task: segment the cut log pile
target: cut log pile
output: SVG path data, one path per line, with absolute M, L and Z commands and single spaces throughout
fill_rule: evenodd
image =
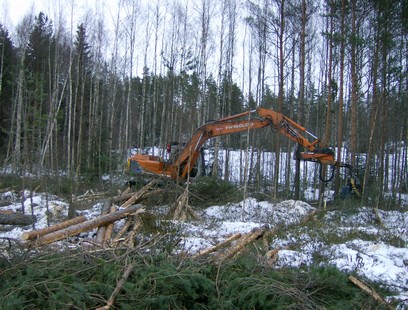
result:
M 102 207 L 102 211 L 100 216 L 92 219 L 88 219 L 84 216 L 80 216 L 52 226 L 41 229 L 28 232 L 22 234 L 21 238 L 26 241 L 26 246 L 34 247 L 43 245 L 66 239 L 91 230 L 97 228 L 96 242 L 93 242 L 99 246 L 105 246 L 111 244 L 114 240 L 117 244 L 118 242 L 134 222 L 136 227 L 138 216 L 146 210 L 138 203 L 152 195 L 157 194 L 159 190 L 155 189 L 156 181 L 152 181 L 137 192 L 135 193 L 126 193 L 116 196 L 110 201 L 106 201 Z M 114 230 L 114 225 L 116 221 L 127 218 L 125 226 L 120 230 L 116 236 L 113 236 Z M 123 202 L 119 207 L 114 203 L 120 203 Z

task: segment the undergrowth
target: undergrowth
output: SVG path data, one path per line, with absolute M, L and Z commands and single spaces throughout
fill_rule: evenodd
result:
M 242 194 L 238 187 L 226 181 L 221 180 L 211 177 L 203 177 L 196 181 L 191 184 L 189 188 L 191 194 L 190 197 L 190 204 L 197 207 L 207 207 L 213 205 L 220 205 L 225 204 L 231 202 L 236 202 L 243 199 Z
M 248 254 L 238 259 L 217 264 L 207 260 L 192 260 L 160 253 L 152 255 L 131 250 L 99 251 L 89 252 L 71 251 L 37 254 L 29 259 L 17 259 L 12 262 L 4 258 L 0 260 L 0 290 L 2 297 L 0 304 L 0 309 L 90 309 L 105 305 L 126 267 L 132 264 L 133 270 L 115 301 L 114 308 L 121 309 L 340 309 L 365 309 L 375 307 L 375 303 L 348 281 L 347 275 L 334 268 L 328 267 L 277 270 L 263 265 L 252 255 Z

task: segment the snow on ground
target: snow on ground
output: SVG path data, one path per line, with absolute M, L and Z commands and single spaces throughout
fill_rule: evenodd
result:
M 249 198 L 237 203 L 232 203 L 221 206 L 213 206 L 197 212 L 202 220 L 174 224 L 179 226 L 178 232 L 182 238 L 179 249 L 192 254 L 209 247 L 236 233 L 249 233 L 252 229 L 266 225 L 271 228 L 281 228 L 282 232 L 277 234 L 271 241 L 270 249 L 281 248 L 274 268 L 287 267 L 299 268 L 315 264 L 332 265 L 345 272 L 355 272 L 362 278 L 377 282 L 391 290 L 394 298 L 400 301 L 400 310 L 408 306 L 408 212 L 378 210 L 377 214 L 371 208 L 361 208 L 354 210 L 340 210 L 326 211 L 312 229 L 298 223 L 316 209 L 303 201 L 289 200 L 274 204 L 269 202 Z M 69 205 L 57 197 L 40 193 L 25 192 L 23 199 L 11 191 L 0 195 L 3 206 L 1 210 L 21 211 L 24 203 L 25 212 L 36 216 L 35 228 L 39 229 L 62 221 L 67 215 Z M 0 232 L 0 246 L 9 239 L 20 240 L 22 233 L 33 229 L 32 225 Z M 81 211 L 79 215 L 85 215 L 90 219 L 100 215 L 102 204 L 96 204 L 89 210 Z M 86 236 L 93 237 L 93 231 Z M 152 213 L 156 210 L 147 210 Z

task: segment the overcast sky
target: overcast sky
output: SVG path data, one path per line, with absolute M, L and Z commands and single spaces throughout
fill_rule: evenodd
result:
M 109 9 L 109 6 L 113 6 L 116 4 L 116 0 L 0 0 L 0 23 L 6 26 L 9 31 L 12 31 L 22 20 L 25 15 L 32 12 L 34 16 L 37 16 L 40 11 L 44 12 L 48 17 L 55 21 L 55 12 L 64 12 L 65 9 L 67 13 L 66 19 L 69 19 L 70 9 L 70 3 L 74 2 L 75 14 L 74 18 L 81 18 L 86 11 L 90 9 L 94 11 L 98 10 Z
M 0 15 L 0 19 L 1 23 L 7 26 L 7 28 L 13 28 L 22 20 L 23 16 L 31 11 L 36 12 L 45 8 L 43 0 L 39 0 L 35 1 L 31 0 L 0 0 L 1 2 Z

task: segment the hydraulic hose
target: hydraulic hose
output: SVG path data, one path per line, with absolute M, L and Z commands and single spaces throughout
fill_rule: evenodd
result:
M 334 176 L 335 165 L 331 165 L 331 172 L 329 178 L 326 179 L 324 175 L 323 174 L 323 164 L 320 164 L 319 171 L 319 177 L 321 181 L 327 183 L 333 180 Z

